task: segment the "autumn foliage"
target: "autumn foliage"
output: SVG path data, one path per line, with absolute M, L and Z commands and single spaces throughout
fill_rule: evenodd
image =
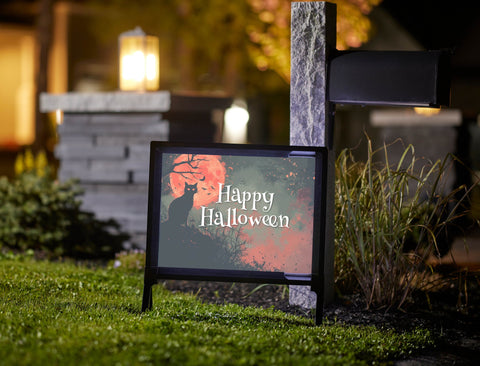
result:
M 93 2 L 102 16 L 95 24 L 95 34 L 109 44 L 114 42 L 119 33 L 141 24 L 146 32 L 161 36 L 161 75 L 163 84 L 179 85 L 183 90 L 222 90 L 228 93 L 236 92 L 250 88 L 271 89 L 278 88 L 279 80 L 273 80 L 266 71 L 279 75 L 283 85 L 288 84 L 290 77 L 290 36 L 291 0 L 177 0 L 167 1 L 145 0 L 140 1 L 118 0 L 100 2 Z M 341 50 L 353 47 L 358 47 L 368 40 L 372 31 L 372 25 L 368 15 L 382 0 L 330 0 L 337 5 L 337 48 Z M 105 14 L 111 14 L 109 21 L 105 21 Z

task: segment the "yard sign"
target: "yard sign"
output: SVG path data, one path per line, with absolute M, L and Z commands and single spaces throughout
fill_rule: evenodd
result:
M 143 304 L 143 310 L 151 306 L 151 286 L 160 278 L 175 278 L 284 283 L 310 286 L 316 295 L 316 323 L 321 323 L 323 301 L 333 299 L 334 225 L 334 162 L 333 139 L 335 104 L 383 105 L 436 107 L 449 104 L 450 81 L 449 52 L 426 52 L 368 51 L 340 52 L 335 49 L 336 31 L 336 5 L 327 1 L 292 2 L 291 45 L 290 121 L 290 147 L 279 148 L 226 146 L 208 147 L 178 147 L 154 144 L 150 169 L 149 218 L 147 238 L 147 263 Z M 225 167 L 225 183 L 214 180 L 211 187 L 204 184 L 210 179 L 203 172 L 172 172 L 184 158 L 188 160 L 180 165 L 196 167 L 198 155 L 208 156 L 209 163 Z M 305 180 L 315 177 L 313 205 L 302 206 L 303 214 L 290 208 L 300 204 Z M 315 173 L 298 162 L 294 151 L 314 153 L 305 159 L 315 159 Z M 274 177 L 285 180 L 290 173 L 303 178 L 288 189 L 284 185 L 278 192 Z M 199 251 L 199 238 L 189 230 L 193 226 L 204 235 L 219 240 L 207 241 L 208 252 Z M 311 241 L 310 248 L 298 237 L 288 235 L 300 235 L 299 226 L 291 226 L 301 222 Z M 244 179 L 231 174 L 239 168 L 256 170 Z M 291 303 L 304 305 L 311 303 L 307 290 L 300 300 L 291 297 Z M 190 244 L 189 250 L 184 251 L 172 244 L 179 241 Z M 217 197 L 216 201 L 200 203 L 201 196 Z M 248 186 L 248 180 L 263 179 L 262 184 Z M 192 207 L 186 203 L 190 194 L 194 197 Z M 313 218 L 313 228 L 305 221 L 308 216 Z M 304 245 L 291 251 L 299 239 Z M 220 242 L 227 244 L 228 250 L 224 248 L 218 251 Z M 171 222 L 169 214 L 177 217 Z M 180 176 L 189 182 L 178 181 Z M 233 242 L 229 235 L 237 235 Z M 166 183 L 167 175 L 173 182 Z M 298 213 L 302 220 L 295 221 Z M 208 160 L 201 159 L 198 166 Z M 290 291 L 291 295 L 302 291 Z
M 152 306 L 151 287 L 160 279 L 185 279 L 309 285 L 318 295 L 318 305 L 322 306 L 323 267 L 321 269 L 324 236 L 325 186 L 327 153 L 325 148 L 316 148 L 285 146 L 228 145 L 222 144 L 200 145 L 190 144 L 186 145 L 162 142 L 152 142 L 150 156 L 149 203 L 147 240 L 147 260 L 142 310 Z

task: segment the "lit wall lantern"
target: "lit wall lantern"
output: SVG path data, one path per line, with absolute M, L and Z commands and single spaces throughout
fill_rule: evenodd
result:
M 247 126 L 249 119 L 249 115 L 246 103 L 241 100 L 235 100 L 231 107 L 225 111 L 224 121 L 225 121 L 223 133 L 223 142 L 228 143 L 236 143 L 241 144 L 247 142 Z
M 119 77 L 119 86 L 121 91 L 149 91 L 158 90 L 159 86 L 159 41 L 158 37 L 146 34 L 139 26 L 132 30 L 120 34 L 119 39 L 119 60 L 120 64 Z

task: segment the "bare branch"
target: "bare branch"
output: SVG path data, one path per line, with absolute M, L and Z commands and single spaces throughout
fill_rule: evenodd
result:
M 200 158 L 196 158 L 197 154 L 188 154 L 187 159 L 176 163 L 172 163 L 171 169 L 165 175 L 172 173 L 180 174 L 183 178 L 187 179 L 191 179 L 196 178 L 201 181 L 205 180 L 205 176 L 198 172 L 193 171 L 199 169 L 199 163 L 203 161 L 208 161 L 208 159 Z M 189 166 L 193 170 L 191 171 L 176 171 L 175 169 L 185 164 Z M 201 178 L 195 177 L 197 174 Z

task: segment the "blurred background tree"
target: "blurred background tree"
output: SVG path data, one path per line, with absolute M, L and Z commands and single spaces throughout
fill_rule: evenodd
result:
M 220 91 L 230 95 L 246 96 L 260 92 L 270 92 L 276 90 L 288 90 L 290 74 L 290 0 L 176 0 L 165 1 L 147 0 L 132 1 L 126 0 L 112 0 L 99 2 L 91 0 L 91 4 L 102 15 L 92 25 L 95 33 L 106 43 L 112 44 L 121 32 L 140 26 L 149 33 L 159 36 L 161 40 L 161 82 L 162 88 L 185 91 Z M 372 25 L 368 17 L 373 7 L 379 4 L 382 0 L 331 0 L 337 4 L 337 49 L 344 49 L 358 47 L 368 40 L 372 30 Z
M 290 79 L 290 32 L 291 0 L 247 0 L 256 20 L 249 23 L 246 28 L 251 43 L 248 48 L 249 54 L 259 70 L 272 69 L 288 83 Z M 353 47 L 359 47 L 369 39 L 373 28 L 368 15 L 374 7 L 380 4 L 382 0 L 329 0 L 337 5 L 337 49 L 344 50 Z
M 291 0 L 171 0 L 167 1 L 145 0 L 110 0 L 102 1 L 88 0 L 96 13 L 101 15 L 91 25 L 91 31 L 104 45 L 116 45 L 118 34 L 141 25 L 143 30 L 160 38 L 160 88 L 175 93 L 209 92 L 247 99 L 251 118 L 249 125 L 249 141 L 255 143 L 286 144 L 289 138 L 290 27 Z M 367 15 L 383 0 L 333 0 L 337 5 L 337 49 L 358 47 L 367 41 L 372 33 L 373 27 Z M 117 70 L 113 68 L 109 79 L 116 88 Z

